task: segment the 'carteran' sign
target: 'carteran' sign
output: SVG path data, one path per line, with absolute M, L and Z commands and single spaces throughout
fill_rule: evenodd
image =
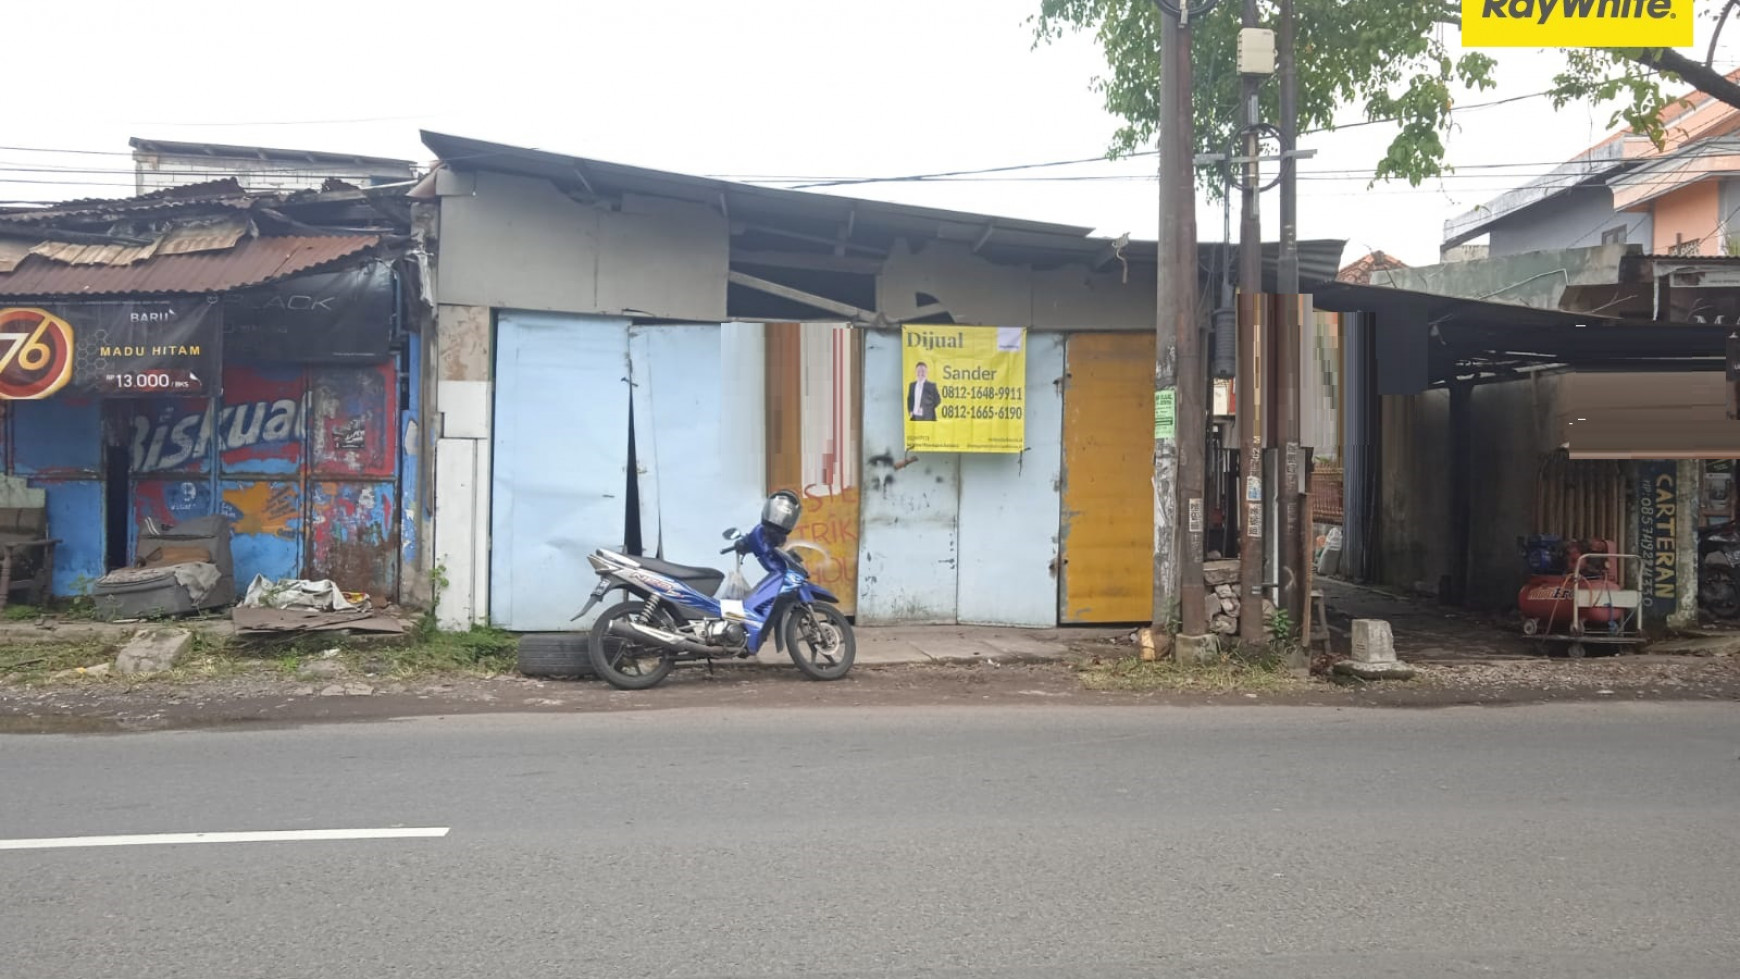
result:
M 1639 464 L 1637 494 L 1639 502 L 1638 553 L 1641 560 L 1644 612 L 1653 618 L 1664 618 L 1676 611 L 1679 585 L 1678 576 L 1677 534 L 1680 516 L 1677 504 L 1677 465 L 1672 462 L 1644 462 Z
M 104 397 L 126 397 L 154 394 L 198 396 L 216 393 L 220 369 L 221 308 L 214 303 L 199 299 L 174 301 L 58 304 L 50 306 L 0 308 L 0 400 L 42 400 L 60 393 Z

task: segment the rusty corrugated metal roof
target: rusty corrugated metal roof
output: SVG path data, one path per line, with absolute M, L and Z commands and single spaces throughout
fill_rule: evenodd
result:
M 29 257 L 34 243 L 27 240 L 8 239 L 0 238 L 0 273 L 8 273 L 14 270 L 25 258 Z
M 158 247 L 157 240 L 145 245 L 92 244 L 45 241 L 37 244 L 30 249 L 29 254 L 53 261 L 76 266 L 101 265 L 131 265 L 152 257 Z
M 206 294 L 253 286 L 300 274 L 367 251 L 381 242 L 378 235 L 351 236 L 296 236 L 243 239 L 229 251 L 162 255 L 130 266 L 72 266 L 33 255 L 8 274 L 0 274 L 0 297 L 48 297 L 106 295 Z

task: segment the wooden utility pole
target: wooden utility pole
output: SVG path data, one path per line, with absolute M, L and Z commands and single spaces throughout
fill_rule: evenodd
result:
M 1156 638 L 1182 610 L 1179 571 L 1177 564 L 1179 537 L 1177 498 L 1178 469 L 1177 446 L 1177 338 L 1172 305 L 1175 297 L 1178 240 L 1175 229 L 1180 211 L 1173 172 L 1182 164 L 1174 150 L 1178 123 L 1176 105 L 1182 62 L 1179 18 L 1162 8 L 1160 111 L 1158 147 L 1159 159 L 1159 233 L 1157 238 L 1156 349 L 1154 409 L 1153 509 L 1154 516 L 1152 634 Z
M 1264 551 L 1264 521 L 1263 490 L 1264 392 L 1259 370 L 1261 362 L 1258 346 L 1262 306 L 1262 249 L 1258 203 L 1259 183 L 1258 91 L 1261 77 L 1241 72 L 1241 114 L 1244 124 L 1242 166 L 1238 285 L 1238 365 L 1236 391 L 1244 507 L 1240 549 L 1241 593 L 1240 636 L 1249 643 L 1262 643 L 1266 634 L 1262 612 Z M 1243 0 L 1240 24 L 1247 29 L 1258 25 L 1257 0 Z
M 1154 560 L 1153 625 L 1157 631 L 1175 619 L 1184 636 L 1202 636 L 1208 631 L 1201 563 L 1203 558 L 1206 413 L 1206 380 L 1197 312 L 1198 264 L 1196 251 L 1192 100 L 1189 16 L 1213 5 L 1199 0 L 1194 10 L 1173 0 L 1156 0 L 1161 13 L 1161 83 L 1159 131 L 1159 217 L 1156 324 L 1154 499 Z
M 1277 289 L 1280 305 L 1274 349 L 1278 385 L 1274 393 L 1279 423 L 1276 437 L 1282 443 L 1281 474 L 1278 503 L 1282 518 L 1278 533 L 1280 552 L 1277 568 L 1280 591 L 1279 608 L 1286 610 L 1295 629 L 1308 613 L 1308 595 L 1303 593 L 1309 550 L 1301 546 L 1301 521 L 1310 517 L 1301 513 L 1300 497 L 1303 463 L 1300 416 L 1301 335 L 1297 230 L 1297 157 L 1294 152 L 1298 133 L 1297 81 L 1295 55 L 1295 15 L 1292 0 L 1280 0 L 1277 51 L 1282 142 L 1280 169 L 1280 227 Z

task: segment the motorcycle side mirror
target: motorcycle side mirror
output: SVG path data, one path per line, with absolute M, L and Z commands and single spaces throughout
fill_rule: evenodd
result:
M 729 540 L 734 539 L 737 535 L 736 529 L 733 527 L 724 531 L 723 538 Z

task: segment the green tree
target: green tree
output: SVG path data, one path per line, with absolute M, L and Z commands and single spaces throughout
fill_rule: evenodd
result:
M 1455 0 L 1295 0 L 1299 121 L 1301 132 L 1332 129 L 1337 108 L 1360 105 L 1368 120 L 1393 121 L 1399 130 L 1375 169 L 1374 182 L 1401 178 L 1414 185 L 1445 172 L 1445 140 L 1453 128 L 1457 92 L 1491 90 L 1497 83 L 1498 62 L 1482 51 L 1462 51 L 1455 42 L 1462 10 Z M 1110 73 L 1092 80 L 1108 111 L 1123 122 L 1111 141 L 1110 156 L 1124 156 L 1154 140 L 1158 111 L 1160 13 L 1152 0 L 1040 0 L 1040 12 L 1031 19 L 1036 47 L 1075 33 L 1091 32 L 1105 55 Z M 1659 112 L 1679 97 L 1664 94 L 1663 87 L 1684 83 L 1740 108 L 1740 86 L 1699 60 L 1670 49 L 1568 49 L 1547 98 L 1556 109 L 1577 101 L 1617 105 L 1609 124 L 1624 123 L 1660 144 L 1664 136 Z M 1239 0 L 1224 0 L 1208 14 L 1192 19 L 1195 132 L 1198 153 L 1223 153 L 1239 127 L 1239 82 L 1234 59 L 1240 12 Z M 1272 79 L 1261 86 L 1264 120 L 1279 121 L 1277 84 Z M 1730 14 L 1726 2 L 1699 0 L 1700 17 L 1717 18 Z M 1272 0 L 1259 4 L 1261 24 L 1274 28 L 1277 8 Z

